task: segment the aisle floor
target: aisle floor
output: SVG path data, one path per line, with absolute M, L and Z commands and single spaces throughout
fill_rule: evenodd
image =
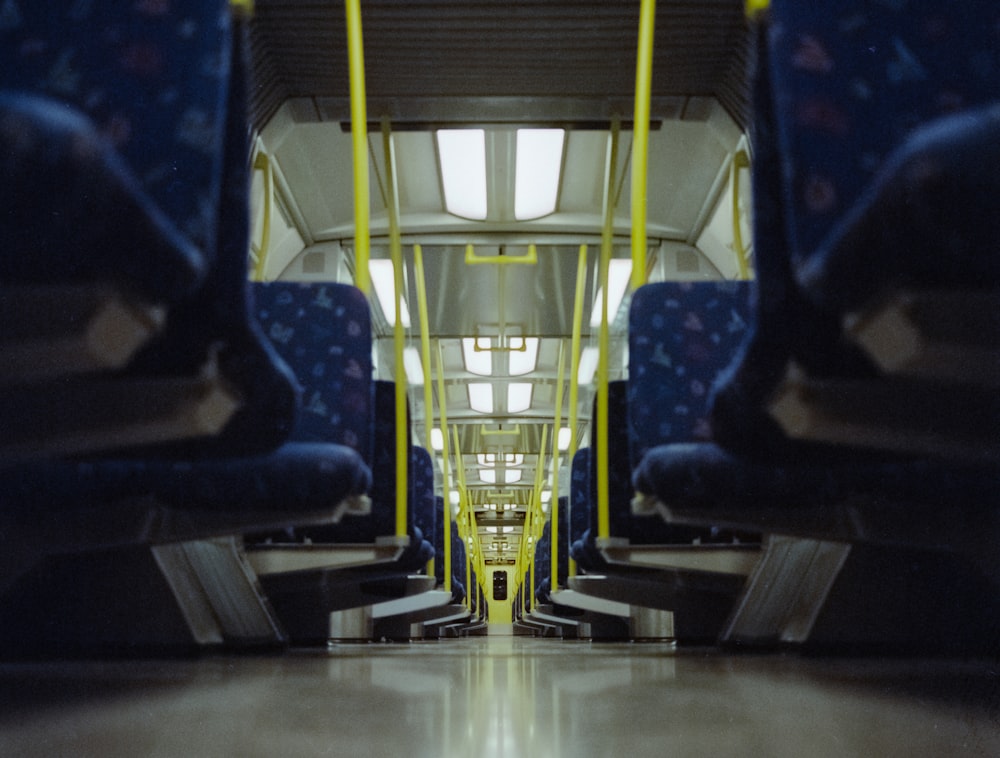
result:
M 91 661 L 0 664 L 0 755 L 77 756 L 474 756 L 726 756 L 889 756 L 1000 755 L 1000 674 L 996 665 L 984 662 L 811 659 L 794 656 L 725 655 L 712 651 L 677 651 L 665 644 L 607 644 L 495 636 L 485 638 L 404 644 L 337 645 L 326 651 L 302 651 L 279 656 L 211 657 L 192 660 Z

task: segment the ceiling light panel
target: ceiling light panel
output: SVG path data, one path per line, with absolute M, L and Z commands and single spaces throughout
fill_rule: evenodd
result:
M 516 138 L 515 217 L 518 221 L 539 218 L 555 211 L 558 197 L 565 132 L 561 129 L 518 129 Z
M 403 358 L 405 371 L 408 383 L 415 386 L 422 386 L 424 382 L 424 374 L 420 354 L 416 347 L 410 347 L 404 348 Z
M 609 262 L 608 285 L 608 319 L 609 323 L 613 322 L 623 299 L 631 275 L 632 261 L 628 259 L 614 259 Z M 601 289 L 599 288 L 593 307 L 590 322 L 590 327 L 599 327 L 601 323 L 603 294 Z
M 493 391 L 493 385 L 489 383 L 469 383 L 468 388 L 469 404 L 473 410 L 481 413 L 490 414 L 494 412 Z
M 520 376 L 533 372 L 537 365 L 539 345 L 540 340 L 536 337 L 512 338 L 510 344 L 508 369 L 511 376 Z
M 492 339 L 487 337 L 479 337 L 475 338 L 462 338 L 462 353 L 466 371 L 481 376 L 491 376 L 493 371 L 492 362 Z
M 529 409 L 531 405 L 533 384 L 529 383 L 510 383 L 507 387 L 507 413 L 519 413 Z
M 388 323 L 392 326 L 396 324 L 395 284 L 393 262 L 387 259 L 371 259 L 369 263 L 369 269 L 379 306 Z M 404 327 L 409 328 L 411 324 L 409 310 L 404 296 L 400 302 L 401 321 Z
M 436 131 L 446 209 L 452 214 L 472 220 L 485 220 L 487 216 L 487 191 L 486 174 L 485 131 L 481 129 L 452 129 Z

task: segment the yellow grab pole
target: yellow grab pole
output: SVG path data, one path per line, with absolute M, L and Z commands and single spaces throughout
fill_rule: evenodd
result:
M 261 244 L 257 252 L 253 275 L 253 281 L 264 281 L 266 273 L 266 268 L 270 247 L 270 235 L 273 200 L 273 168 L 269 156 L 261 149 L 256 155 L 253 162 L 253 167 L 255 171 L 259 170 L 263 172 L 263 198 Z
M 389 223 L 390 251 L 394 273 L 395 306 L 394 343 L 394 368 L 396 436 L 396 537 L 402 537 L 408 534 L 407 522 L 408 470 L 409 444 L 407 421 L 407 382 L 404 365 L 405 332 L 401 317 L 404 285 L 402 251 L 398 209 L 398 196 L 395 174 L 395 158 L 388 120 L 382 119 L 381 126 L 387 183 L 388 187 L 387 204 Z
M 749 157 L 745 150 L 741 150 L 734 155 L 731 166 L 732 220 L 733 225 L 734 245 L 740 280 L 746 280 L 750 278 L 745 244 L 743 238 L 740 217 L 740 187 L 739 174 L 742 169 L 751 167 Z
M 550 589 L 555 592 L 558 588 L 559 532 L 559 516 L 560 512 L 559 495 L 559 456 L 558 431 L 561 427 L 564 386 L 565 343 L 560 340 L 558 362 L 556 402 L 554 427 L 555 431 L 552 448 L 553 470 L 552 495 L 550 509 L 551 527 L 550 531 L 551 543 L 551 570 Z
M 567 452 L 567 458 L 571 465 L 577 448 L 579 370 L 581 347 L 581 339 L 587 272 L 588 247 L 585 243 L 579 247 L 572 332 L 569 400 L 569 417 L 570 443 Z M 569 564 L 569 576 L 576 576 L 576 562 L 570 559 Z
M 421 353 L 421 367 L 424 379 L 423 386 L 424 418 L 425 444 L 428 452 L 433 452 L 431 433 L 433 426 L 433 388 L 431 380 L 431 358 L 428 311 L 424 269 L 421 245 L 417 244 L 414 247 L 414 262 L 420 329 Z M 427 564 L 427 576 L 434 576 L 434 556 Z
M 457 425 L 452 427 L 453 438 L 456 461 L 456 476 L 458 483 L 460 498 L 460 503 L 459 518 L 461 519 L 464 515 L 464 509 L 469 508 L 468 497 L 468 492 L 465 479 L 464 464 L 462 456 L 458 429 Z M 468 576 L 468 563 L 469 559 L 468 550 L 465 551 L 466 563 L 466 573 Z M 468 579 L 466 585 L 466 595 L 468 599 Z
M 355 221 L 355 285 L 367 295 L 370 290 L 370 273 L 368 269 L 370 254 L 370 223 L 369 166 L 363 42 L 361 20 L 360 0 L 345 0 L 346 20 L 348 44 L 351 126 L 353 153 L 354 211 Z
M 609 267 L 612 252 L 614 204 L 612 187 L 617 168 L 617 158 L 619 135 L 619 124 L 617 118 L 612 122 L 611 138 L 609 146 L 604 204 L 604 222 L 602 232 L 602 242 L 599 263 L 599 277 L 601 297 L 601 321 L 599 329 L 599 356 L 597 374 L 597 417 L 596 421 L 597 467 L 598 538 L 608 538 L 610 533 L 609 474 L 609 456 L 607 447 L 609 418 L 609 393 L 608 389 L 609 361 L 608 287 Z
M 647 184 L 653 40 L 654 35 L 656 6 L 655 0 L 641 0 L 636 74 L 631 173 L 631 193 L 632 227 L 631 232 L 632 262 L 631 283 L 633 291 L 646 282 L 646 260 Z
M 441 346 L 439 341 L 437 347 L 437 366 L 438 404 L 443 444 L 442 454 L 443 458 L 443 484 L 442 489 L 444 502 L 443 515 L 443 560 L 444 590 L 450 593 L 452 589 L 451 570 L 451 532 L 450 477 L 449 442 L 447 430 L 447 416 L 445 388 L 443 355 Z

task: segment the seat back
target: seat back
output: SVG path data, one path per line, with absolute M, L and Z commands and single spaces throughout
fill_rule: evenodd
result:
M 793 263 L 800 266 L 821 249 L 856 203 L 863 202 L 865 191 L 888 157 L 918 127 L 935 119 L 1000 100 L 1000 47 L 997 30 L 1000 23 L 1000 6 L 991 0 L 969 0 L 946 4 L 929 0 L 873 3 L 866 0 L 850 0 L 834 3 L 808 3 L 797 0 L 773 0 L 770 13 L 769 62 L 779 146 L 783 169 L 783 201 L 787 210 L 788 240 Z
M 174 0 L 170 3 L 136 2 L 70 2 L 66 0 L 39 0 L 5 4 L 0 29 L 0 91 L 36 95 L 84 118 L 112 144 L 151 201 L 209 261 L 214 257 L 230 64 L 230 13 L 228 0 Z M 131 249 L 127 254 L 141 258 L 142 251 Z
M 750 282 L 708 282 L 688 283 L 662 282 L 644 286 L 634 293 L 629 316 L 629 378 L 627 388 L 627 420 L 629 456 L 633 470 L 648 450 L 657 445 L 710 439 L 712 433 L 709 417 L 709 400 L 713 386 L 735 357 L 748 331 Z

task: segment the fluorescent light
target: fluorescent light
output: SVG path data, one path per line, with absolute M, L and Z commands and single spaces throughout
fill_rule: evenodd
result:
M 608 287 L 608 319 L 609 323 L 614 320 L 625 293 L 631 275 L 632 261 L 628 259 L 614 259 L 609 262 Z M 599 327 L 601 323 L 602 308 L 601 310 L 602 292 L 599 287 L 593 307 L 590 322 L 590 327 Z
M 598 366 L 599 352 L 599 348 L 595 347 L 585 347 L 582 352 L 579 363 L 578 376 L 578 385 L 583 386 L 589 385 L 593 380 L 594 375 Z
M 556 209 L 565 132 L 561 129 L 518 129 L 516 137 L 515 212 L 515 219 L 520 220 L 534 219 L 550 214 Z
M 443 450 L 444 444 L 443 432 L 438 428 L 432 428 L 430 434 L 432 446 L 434 450 L 439 451 Z
M 504 453 L 503 462 L 507 465 L 514 466 L 518 466 L 522 464 L 524 460 L 524 454 L 510 453 Z
M 505 484 L 511 484 L 519 482 L 521 480 L 523 473 L 520 469 L 515 469 L 513 470 L 505 470 L 504 473 Z
M 405 347 L 403 355 L 404 367 L 409 385 L 424 385 L 424 376 L 422 364 L 419 352 L 416 347 Z
M 558 433 L 558 450 L 563 451 L 568 450 L 571 440 L 571 430 L 567 427 L 562 427 Z
M 495 465 L 496 461 L 496 453 L 478 453 L 477 456 L 477 463 L 482 466 L 491 466 Z
M 493 388 L 492 384 L 486 383 L 471 383 L 467 385 L 469 398 L 470 407 L 474 410 L 481 413 L 493 413 L 494 408 L 493 397 Z
M 436 131 L 446 208 L 452 214 L 473 220 L 484 220 L 487 215 L 487 200 L 485 131 L 481 129 L 451 129 Z
M 486 526 L 485 529 L 486 533 L 491 534 L 498 534 L 499 530 L 499 528 L 495 526 Z
M 449 494 L 449 500 L 452 505 L 459 505 L 461 497 L 459 492 L 456 490 L 452 490 Z
M 514 527 L 512 526 L 505 526 L 501 527 L 501 533 L 505 534 L 509 534 L 514 532 Z
M 369 263 L 369 269 L 379 305 L 384 316 L 391 326 L 396 326 L 395 313 L 396 309 L 395 302 L 395 286 L 393 262 L 387 259 L 371 259 Z M 400 306 L 402 323 L 404 327 L 409 328 L 411 324 L 407 304 L 404 296 L 401 300 Z
M 507 413 L 518 413 L 526 410 L 531 407 L 531 402 L 533 383 L 510 383 L 507 388 Z
M 520 376 L 531 372 L 535 370 L 537 363 L 539 344 L 539 338 L 535 337 L 529 338 L 520 337 L 520 341 L 510 345 L 509 358 L 509 375 L 514 376 Z
M 479 337 L 475 338 L 462 338 L 462 353 L 466 371 L 481 376 L 492 376 L 492 340 L 488 337 Z
M 551 490 L 546 490 L 541 493 L 541 502 L 546 503 L 551 501 L 552 495 Z
M 478 472 L 481 481 L 490 484 L 496 484 L 496 477 L 497 471 L 490 469 L 483 469 Z

